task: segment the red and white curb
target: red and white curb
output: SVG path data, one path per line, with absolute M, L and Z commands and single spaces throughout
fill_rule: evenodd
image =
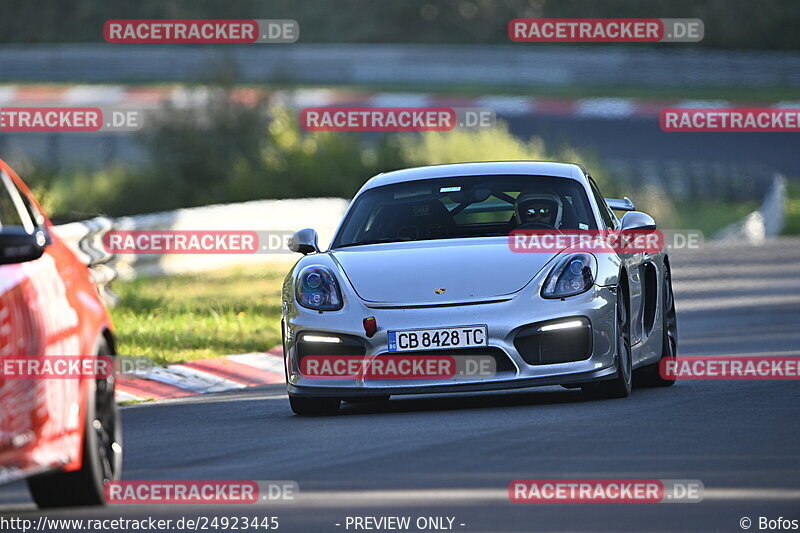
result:
M 154 368 L 132 375 L 124 375 L 119 378 L 116 385 L 116 397 L 118 402 L 154 400 L 183 397 L 201 394 L 241 389 L 249 387 L 277 383 L 284 383 L 283 357 L 281 347 L 276 347 L 268 352 L 234 355 L 213 359 L 200 360 Z
M 237 88 L 232 91 L 232 100 L 244 103 L 253 103 L 265 96 L 275 105 L 296 108 L 324 106 L 373 107 L 476 107 L 492 109 L 500 116 L 564 116 L 605 119 L 655 118 L 663 108 L 746 108 L 751 107 L 800 108 L 800 101 L 786 101 L 770 103 L 738 102 L 723 100 L 650 99 L 605 97 L 583 98 L 559 98 L 495 95 L 476 97 L 471 96 L 404 92 L 386 92 L 376 93 L 346 89 L 310 88 L 306 89 L 267 91 L 255 88 Z M 156 109 L 167 102 L 178 108 L 204 106 L 212 96 L 208 89 L 164 86 L 83 85 L 71 86 L 43 85 L 2 85 L 0 89 L 0 107 L 49 106 L 122 106 L 141 109 Z

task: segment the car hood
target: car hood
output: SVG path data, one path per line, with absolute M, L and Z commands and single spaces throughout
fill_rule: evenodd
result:
M 507 237 L 492 237 L 376 244 L 334 250 L 330 254 L 340 266 L 357 293 L 363 300 L 380 304 L 411 305 L 441 304 L 489 300 L 510 295 L 522 289 L 556 254 L 548 253 L 515 253 L 509 249 Z M 446 289 L 438 295 L 435 289 Z

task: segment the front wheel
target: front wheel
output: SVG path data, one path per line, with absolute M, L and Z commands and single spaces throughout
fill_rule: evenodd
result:
M 322 416 L 335 414 L 339 409 L 341 401 L 337 398 L 317 398 L 299 397 L 290 395 L 289 398 L 291 409 L 295 414 L 303 416 Z
M 630 330 L 629 311 L 626 293 L 620 285 L 617 289 L 616 318 L 616 361 L 617 371 L 612 379 L 586 385 L 582 387 L 583 391 L 593 398 L 622 398 L 630 395 L 632 387 L 632 354 L 630 340 Z
M 31 478 L 27 482 L 32 497 L 40 508 L 68 506 L 105 505 L 104 486 L 106 482 L 120 479 L 122 464 L 122 449 L 121 418 L 115 399 L 115 380 L 113 372 L 109 377 L 92 380 L 89 384 L 86 402 L 82 465 L 79 470 L 72 472 L 57 472 Z M 98 349 L 98 355 L 111 355 L 107 343 L 103 340 Z

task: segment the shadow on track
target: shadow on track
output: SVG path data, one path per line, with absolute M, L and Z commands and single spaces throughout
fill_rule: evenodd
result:
M 561 405 L 602 401 L 590 399 L 579 390 L 572 390 L 548 388 L 534 391 L 515 392 L 463 393 L 448 395 L 404 396 L 395 396 L 390 400 L 371 403 L 356 403 L 344 402 L 337 416 L 348 416 L 368 414 L 379 414 L 480 409 Z

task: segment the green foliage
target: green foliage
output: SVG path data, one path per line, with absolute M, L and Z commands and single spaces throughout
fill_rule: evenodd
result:
M 787 195 L 785 217 L 785 223 L 782 234 L 785 235 L 800 235 L 800 182 L 796 179 L 792 179 L 788 181 L 786 195 Z
M 116 327 L 119 353 L 132 356 L 146 356 L 161 364 L 165 364 L 237 353 L 265 351 L 280 343 L 280 292 L 289 264 L 274 264 L 225 269 L 194 275 L 184 275 L 156 278 L 142 278 L 131 281 L 115 281 L 114 290 L 120 297 L 120 304 L 111 310 Z
M 95 172 L 71 172 L 60 175 L 38 175 L 32 182 L 46 198 L 51 213 L 77 218 L 79 213 L 117 216 L 212 204 L 271 198 L 334 197 L 351 197 L 367 179 L 380 172 L 413 166 L 454 162 L 497 160 L 552 160 L 582 163 L 592 170 L 601 185 L 605 186 L 601 167 L 594 156 L 566 146 L 550 151 L 540 138 L 521 140 L 513 136 L 502 121 L 494 128 L 484 130 L 371 135 L 348 132 L 303 131 L 299 126 L 296 112 L 282 108 L 270 107 L 263 101 L 245 105 L 231 101 L 229 90 L 218 88 L 197 90 L 194 94 L 203 99 L 201 106 L 165 107 L 140 137 L 149 157 L 149 163 L 142 168 L 114 167 Z
M 605 194 L 610 195 L 614 189 L 614 185 L 607 180 L 598 158 L 591 152 L 564 145 L 554 150 L 549 149 L 541 138 L 535 137 L 527 140 L 519 139 L 512 134 L 505 123 L 499 121 L 496 127 L 491 129 L 469 130 L 456 130 L 445 132 L 426 132 L 419 135 L 407 135 L 398 137 L 396 142 L 400 157 L 405 166 L 420 166 L 436 164 L 478 161 L 529 160 L 555 161 L 580 164 L 589 170 Z

